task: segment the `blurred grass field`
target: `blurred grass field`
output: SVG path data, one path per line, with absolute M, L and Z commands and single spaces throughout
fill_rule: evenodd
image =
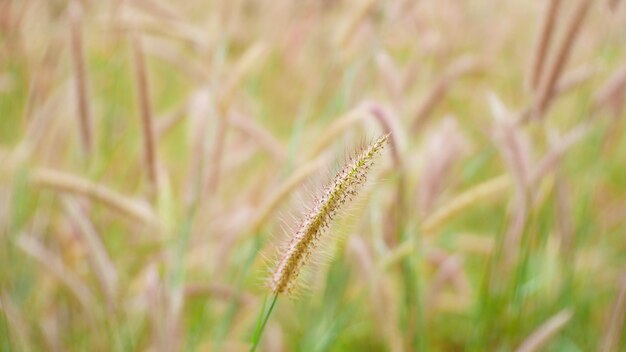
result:
M 0 351 L 248 351 L 277 248 L 289 237 L 334 172 L 356 148 L 388 132 L 392 143 L 377 161 L 365 191 L 335 220 L 323 240 L 323 252 L 306 272 L 302 291 L 280 298 L 260 342 L 261 351 L 626 351 L 626 134 L 623 108 L 626 97 L 626 7 L 622 0 L 451 1 L 262 1 L 134 0 L 119 1 L 2 0 L 0 10 Z

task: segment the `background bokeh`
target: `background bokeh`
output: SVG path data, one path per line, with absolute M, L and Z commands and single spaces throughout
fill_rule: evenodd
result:
M 262 351 L 623 351 L 626 308 L 626 132 L 623 108 L 626 88 L 626 6 L 621 0 L 409 1 L 337 0 L 314 1 L 110 0 L 106 1 L 2 0 L 0 10 L 0 349 L 12 351 L 243 351 L 249 348 L 276 257 L 343 162 L 381 134 L 390 133 L 390 144 L 371 170 L 367 187 L 338 216 L 325 233 L 297 292 L 280 297 L 259 345 Z

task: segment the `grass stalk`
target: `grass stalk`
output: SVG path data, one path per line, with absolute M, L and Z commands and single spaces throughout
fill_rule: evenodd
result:
M 550 318 L 535 330 L 516 350 L 516 352 L 529 352 L 540 351 L 545 344 L 569 322 L 573 314 L 572 312 L 566 309 L 558 313 Z
M 437 106 L 444 98 L 454 83 L 462 76 L 476 70 L 481 67 L 481 62 L 475 58 L 470 56 L 465 56 L 453 61 L 429 92 L 428 92 L 420 103 L 415 114 L 410 130 L 413 134 L 417 133 L 425 124 Z
M 71 54 L 74 73 L 74 82 L 77 104 L 77 110 L 79 121 L 80 138 L 83 151 L 86 156 L 92 153 L 93 147 L 93 129 L 92 114 L 89 102 L 89 94 L 87 72 L 83 44 L 82 13 L 78 1 L 72 1 L 69 6 L 70 28 L 70 36 Z
M 269 308 L 266 313 L 265 309 L 267 300 L 267 295 L 264 301 L 259 316 L 256 327 L 252 342 L 252 346 L 250 352 L 256 351 L 262 337 L 263 332 L 271 314 L 274 308 L 278 298 L 278 293 L 274 293 L 272 296 L 271 301 Z
M 534 104 L 535 114 L 534 118 L 540 118 L 546 111 L 553 97 L 553 92 L 562 73 L 566 66 L 574 44 L 592 2 L 591 0 L 580 0 L 576 5 L 574 12 L 566 25 L 565 34 L 556 50 L 555 56 L 551 63 L 550 67 L 541 81 L 541 85 Z
M 147 204 L 139 200 L 128 197 L 116 192 L 101 184 L 87 180 L 75 175 L 55 170 L 44 168 L 39 168 L 34 170 L 30 176 L 30 180 L 34 185 L 83 196 L 99 202 L 117 212 L 143 224 L 156 227 L 159 223 L 159 220 L 153 209 Z
M 143 140 L 144 164 L 150 187 L 150 195 L 155 198 L 158 193 L 157 166 L 155 135 L 153 127 L 153 112 L 145 56 L 143 46 L 140 38 L 134 33 L 131 38 L 137 93 L 137 100 L 140 114 Z
M 555 24 L 561 0 L 549 0 L 544 15 L 540 31 L 539 31 L 533 58 L 529 83 L 530 87 L 534 90 L 536 90 L 543 72 L 547 54 L 550 43 L 553 36 Z

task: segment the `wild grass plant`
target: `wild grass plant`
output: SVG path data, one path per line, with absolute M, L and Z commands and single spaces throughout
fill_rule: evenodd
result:
M 624 107 L 626 96 L 626 6 L 621 0 L 463 1 L 202 1 L 192 0 L 30 1 L 4 0 L 0 6 L 0 350 L 5 351 L 300 351 L 624 351 L 626 306 L 626 143 Z

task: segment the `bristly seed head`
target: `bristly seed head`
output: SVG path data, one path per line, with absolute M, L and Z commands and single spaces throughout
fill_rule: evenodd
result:
M 327 229 L 331 221 L 342 205 L 356 196 L 366 180 L 368 170 L 373 165 L 374 159 L 382 150 L 388 141 L 389 134 L 386 134 L 367 147 L 359 154 L 349 160 L 344 167 L 336 176 L 333 181 L 326 189 L 311 211 L 304 218 L 298 230 L 292 238 L 287 248 L 280 258 L 271 278 L 270 287 L 274 293 L 288 293 L 292 291 L 301 269 L 311 254 L 323 232 Z

